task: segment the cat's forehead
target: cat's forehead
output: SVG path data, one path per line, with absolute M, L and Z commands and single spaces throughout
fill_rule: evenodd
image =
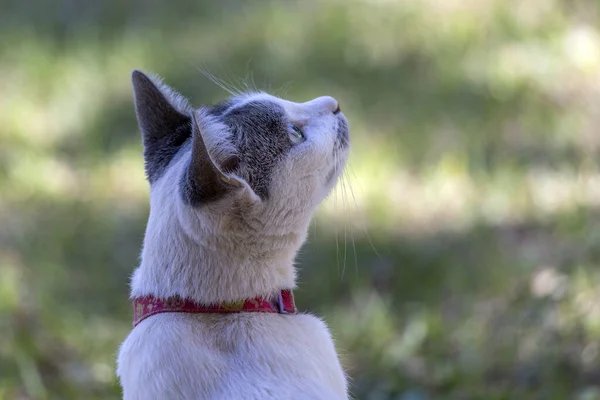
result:
M 278 116 L 287 119 L 292 122 L 296 122 L 302 124 L 312 117 L 321 114 L 324 104 L 321 102 L 312 101 L 304 103 L 297 103 L 274 96 L 264 92 L 248 92 L 230 98 L 209 108 L 209 113 L 215 116 L 224 117 L 230 114 L 242 115 L 246 112 L 256 114 L 262 112 L 271 116 Z M 336 100 L 330 99 L 337 104 Z M 319 99 L 325 99 L 324 97 Z
M 266 112 L 277 112 L 282 114 L 286 114 L 286 101 L 263 92 L 250 92 L 232 97 L 209 107 L 209 113 L 218 117 L 224 117 L 233 113 L 243 113 L 244 110 L 253 110 L 254 112 L 262 110 Z
M 270 105 L 278 105 L 282 107 L 285 105 L 286 101 L 277 97 L 264 92 L 248 92 L 241 95 L 232 98 L 235 107 L 240 107 L 251 102 L 263 104 L 268 107 Z

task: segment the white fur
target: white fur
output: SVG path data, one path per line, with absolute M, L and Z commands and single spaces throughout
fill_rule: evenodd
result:
M 256 92 L 249 99 L 267 98 L 281 103 L 291 119 L 303 125 L 307 140 L 291 150 L 279 167 L 271 182 L 269 200 L 261 201 L 240 177 L 244 186 L 235 195 L 199 208 L 188 207 L 179 198 L 177 185 L 188 157 L 178 158 L 151 188 L 149 217 L 140 265 L 133 275 L 131 295 L 182 296 L 203 304 L 274 295 L 281 289 L 295 287 L 296 273 L 293 263 L 296 253 L 305 240 L 310 220 L 316 207 L 329 192 L 336 180 L 325 182 L 332 170 L 337 177 L 346 159 L 347 151 L 333 156 L 336 117 L 332 112 L 338 105 L 332 98 L 320 98 L 308 103 L 294 103 Z M 347 384 L 329 332 L 323 321 L 311 315 L 249 314 L 190 314 L 176 313 L 151 316 L 135 327 L 120 348 L 117 371 L 125 400 L 205 399 L 347 399 Z M 200 110 L 195 113 L 208 149 L 217 163 L 221 155 L 235 151 L 227 142 L 227 129 Z M 239 98 L 236 107 L 249 98 Z

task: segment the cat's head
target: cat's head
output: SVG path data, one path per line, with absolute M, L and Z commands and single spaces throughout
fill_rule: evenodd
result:
M 214 214 L 248 220 L 258 226 L 266 226 L 275 231 L 291 231 L 306 227 L 315 208 L 330 192 L 343 168 L 348 154 L 349 140 L 348 124 L 336 100 L 330 97 L 320 97 L 304 103 L 295 103 L 261 92 L 252 92 L 234 96 L 218 104 L 194 109 L 186 99 L 162 83 L 158 78 L 134 71 L 132 75 L 137 116 L 143 139 L 146 171 L 152 190 L 159 186 L 163 196 L 169 196 L 200 215 L 207 209 Z M 228 223 L 229 229 L 239 228 Z

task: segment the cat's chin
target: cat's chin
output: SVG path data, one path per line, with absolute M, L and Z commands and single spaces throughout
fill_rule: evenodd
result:
M 338 156 L 339 158 L 336 163 L 333 164 L 330 169 L 325 176 L 324 184 L 326 192 L 330 193 L 336 185 L 339 178 L 342 174 L 345 164 L 346 154 Z
M 328 173 L 325 178 L 325 185 L 328 191 L 332 189 L 335 185 L 340 174 L 340 170 L 343 166 L 334 165 Z

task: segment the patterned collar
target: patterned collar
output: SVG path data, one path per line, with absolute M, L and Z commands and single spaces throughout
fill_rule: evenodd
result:
M 197 304 L 190 300 L 173 297 L 162 299 L 150 295 L 148 296 L 138 297 L 133 299 L 134 316 L 133 327 L 137 325 L 143 320 L 155 314 L 171 312 L 192 313 L 229 313 L 252 312 L 268 313 L 293 314 L 297 313 L 292 290 L 280 290 L 273 299 L 255 298 L 210 305 L 203 305 Z

